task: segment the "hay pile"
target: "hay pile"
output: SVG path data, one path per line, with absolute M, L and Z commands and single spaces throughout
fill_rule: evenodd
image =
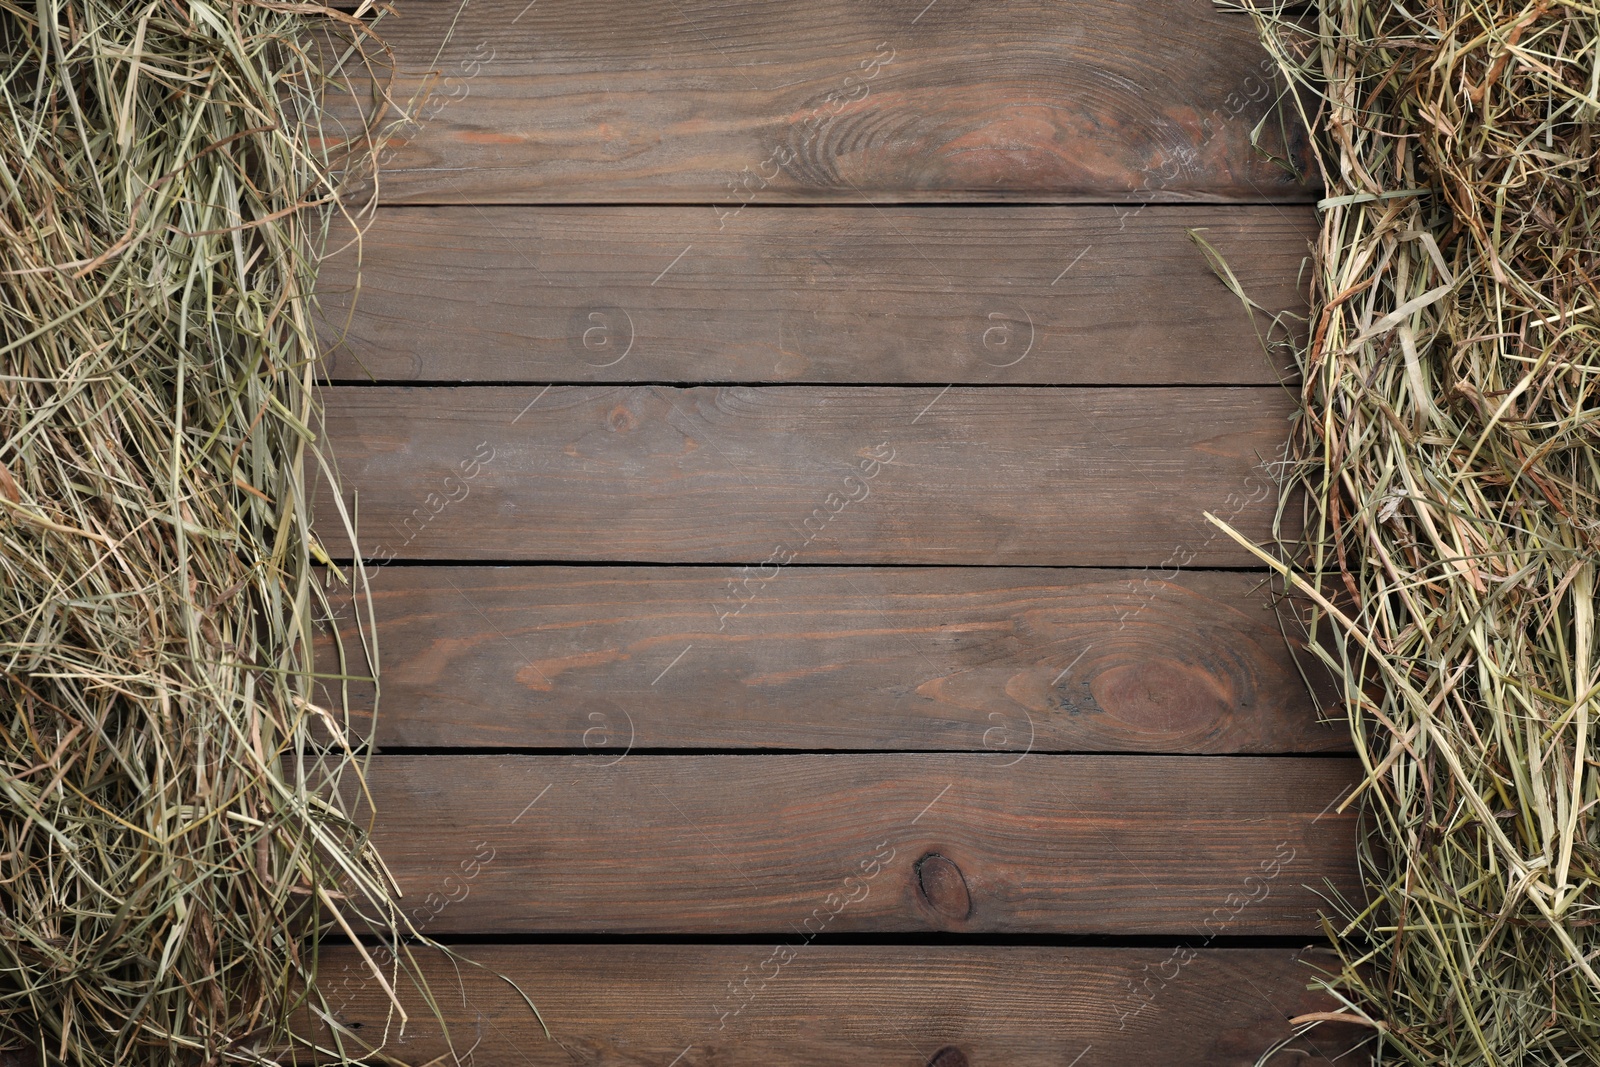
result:
M 1372 899 L 1348 903 L 1344 926 L 1333 930 L 1347 965 L 1329 984 L 1379 1036 L 1385 1059 L 1427 1065 L 1600 1063 L 1600 703 L 1595 624 L 1600 491 L 1600 8 L 1577 2 L 1323 0 L 1308 13 L 1245 2 L 1298 96 L 1328 185 L 1314 263 L 1313 308 L 1296 442 L 1299 465 L 1284 498 L 1307 507 L 1306 538 L 1288 546 L 1293 585 L 1314 603 L 1310 623 L 1343 687 L 1350 724 L 1367 774 L 1361 800 L 1369 831 L 1360 857 Z
M 312 276 L 336 192 L 318 130 L 321 87 L 310 31 L 357 33 L 352 18 L 311 5 L 193 0 L 0 0 L 4 112 L 0 124 L 0 710 L 0 1048 L 22 1049 L 26 1062 L 81 1065 L 263 1063 L 292 1042 L 288 1023 L 314 977 L 318 934 L 404 931 L 392 884 L 348 801 L 362 792 L 363 755 L 341 711 L 313 707 L 310 640 L 323 603 L 312 560 L 322 554 L 309 522 L 308 477 L 328 465 L 316 447 Z M 401 944 L 377 981 L 389 989 L 408 957 Z M 351 1048 L 335 1032 L 323 1054 L 338 1060 Z

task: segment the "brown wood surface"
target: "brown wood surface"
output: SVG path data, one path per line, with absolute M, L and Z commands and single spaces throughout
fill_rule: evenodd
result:
M 1298 1013 L 1332 1006 L 1304 990 L 1311 971 L 1286 948 L 1219 948 L 1242 935 L 1316 938 L 1328 888 L 1359 900 L 1354 816 L 1331 811 L 1360 775 L 1342 728 L 1317 726 L 1252 558 L 1200 518 L 1216 511 L 1258 542 L 1271 536 L 1276 459 L 1293 405 L 1243 311 L 1183 232 L 1200 226 L 1262 305 L 1292 310 L 1316 189 L 1250 147 L 1305 161 L 1304 135 L 1269 118 L 1277 92 L 1250 22 L 1202 0 L 933 1 L 478 0 L 406 4 L 381 22 L 414 121 L 392 132 L 353 317 L 354 249 L 331 259 L 320 285 L 328 335 L 345 333 L 330 368 L 326 440 L 339 466 L 373 571 L 384 679 L 379 744 L 444 752 L 377 755 L 370 770 L 378 842 L 416 926 L 432 936 L 589 938 L 588 943 L 471 944 L 464 953 L 513 978 L 544 1011 L 557 1040 L 546 1042 L 516 991 L 488 972 L 427 959 L 464 1063 L 1030 1065 L 1253 1065 Z M 347 947 L 330 950 L 320 988 L 337 1018 L 367 1039 L 383 1032 L 382 1003 Z M 1176 939 L 1179 948 L 937 943 L 944 934 Z M 448 1052 L 411 989 L 414 1023 L 388 1051 L 422 1063 Z M 1279 1060 L 1328 1066 L 1362 1033 L 1303 1040 Z M 749 937 L 754 943 L 621 944 L 608 936 Z M 330 554 L 348 556 L 324 494 L 316 513 Z M 453 747 L 574 753 L 472 755 Z
M 794 937 L 768 945 L 474 945 L 460 951 L 516 983 L 536 1005 L 550 1030 L 550 1040 L 511 986 L 480 969 L 451 966 L 426 952 L 427 979 L 444 1011 L 451 1038 L 447 1043 L 419 995 L 404 990 L 412 1021 L 403 1043 L 392 1032 L 387 1051 L 416 1063 L 447 1054 L 452 1043 L 463 1062 L 488 1067 L 517 1064 L 607 1067 L 705 1067 L 722 1064 L 914 1067 L 1253 1067 L 1264 1050 L 1292 1035 L 1287 1018 L 1335 1005 L 1304 987 L 1331 962 L 1322 954 L 1275 949 L 809 945 Z M 351 949 L 334 949 L 323 960 L 324 995 L 332 1017 L 362 1040 L 383 1033 L 386 1003 L 376 985 L 361 979 L 361 962 Z M 1324 1029 L 1291 1044 L 1268 1067 L 1330 1067 L 1363 1036 L 1346 1027 Z
M 1347 750 L 1347 728 L 1318 721 L 1260 576 L 1246 573 L 943 568 L 851 569 L 795 567 L 767 581 L 753 570 L 697 567 L 445 567 L 381 567 L 371 577 L 384 679 L 379 739 L 384 746 L 581 749 L 618 755 L 633 749 L 708 748 L 1236 753 Z M 340 607 L 346 650 L 361 648 L 349 605 Z M 318 646 L 321 669 L 338 671 L 329 643 Z M 371 686 L 358 686 L 352 695 L 360 707 L 371 707 Z
M 390 94 L 413 118 L 392 137 L 380 188 L 385 201 L 416 203 L 700 203 L 709 229 L 742 224 L 727 215 L 746 202 L 992 200 L 1306 200 L 1314 190 L 1251 147 L 1251 131 L 1260 124 L 1265 148 L 1304 160 L 1304 136 L 1271 117 L 1278 91 L 1250 20 L 1202 0 L 1015 0 L 999 12 L 978 0 L 859 2 L 852 0 L 611 0 L 481 0 L 404 5 L 380 26 L 399 68 Z M 357 121 L 349 98 L 332 101 L 341 121 Z
M 328 370 L 337 379 L 575 382 L 596 381 L 1057 384 L 1272 384 L 1289 368 L 1266 358 L 1250 320 L 1184 231 L 1202 228 L 1257 303 L 1274 312 L 1304 309 L 1296 284 L 1313 220 L 1306 208 L 855 208 L 750 210 L 743 224 L 712 237 L 699 209 L 670 207 L 416 208 L 382 210 L 360 245 L 348 244 L 323 267 L 319 282 L 330 338 L 343 336 Z
M 1292 400 L 1278 388 L 1119 389 L 748 387 L 337 387 L 327 392 L 327 430 L 370 557 L 412 559 L 756 563 L 879 563 L 1116 566 L 1250 566 L 1256 559 L 1205 522 L 1204 511 L 1231 517 L 1245 537 L 1267 540 L 1277 491 L 1266 469 L 1284 444 Z M 332 552 L 349 552 L 335 537 L 332 507 L 323 491 L 317 515 Z
M 378 847 L 406 893 L 413 918 L 433 933 L 740 934 L 900 932 L 1318 936 L 1325 880 L 1356 899 L 1355 815 L 1331 810 L 1359 776 L 1355 761 L 1342 758 L 1015 755 L 997 754 L 906 754 L 590 756 L 379 756 L 371 769 Z

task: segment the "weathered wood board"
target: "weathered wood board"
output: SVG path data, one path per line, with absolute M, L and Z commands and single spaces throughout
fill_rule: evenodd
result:
M 1259 543 L 1273 536 L 1277 465 L 1295 402 L 1278 384 L 1291 372 L 1185 232 L 1198 229 L 1269 312 L 1303 310 L 1300 271 L 1320 189 L 1249 21 L 1203 0 L 908 0 L 473 0 L 407 3 L 381 23 L 410 123 L 391 129 L 357 283 L 355 247 L 329 260 L 320 287 L 332 357 L 325 429 L 370 566 L 384 677 L 371 780 L 378 840 L 416 926 L 519 983 L 551 1023 L 549 1043 L 513 988 L 487 972 L 427 962 L 465 1062 L 703 1067 L 732 1063 L 1251 1067 L 1301 1013 L 1334 1006 L 1305 989 L 1314 974 L 1289 946 L 1319 938 L 1329 890 L 1359 899 L 1354 815 L 1333 810 L 1360 776 L 1343 726 L 1317 723 L 1256 559 L 1201 517 L 1212 511 Z M 345 947 L 323 960 L 333 1017 L 367 1039 L 383 1032 L 383 1000 Z M 1350 1030 L 1300 1040 L 1278 1058 L 1320 1067 L 1361 1061 Z M 411 988 L 412 1026 L 388 1051 L 422 1063 L 449 1053 Z M 314 502 L 320 537 L 335 560 L 350 557 L 325 489 Z
M 1345 758 L 1264 757 L 1060 756 L 1000 752 L 979 754 L 459 756 L 377 756 L 370 773 L 381 852 L 408 895 L 411 918 L 432 933 L 739 934 L 934 932 L 1192 937 L 1266 935 L 1317 937 L 1327 882 L 1356 897 L 1355 815 L 1334 810 L 1359 777 L 1358 764 Z
M 380 194 L 389 203 L 698 203 L 710 229 L 739 225 L 742 205 L 786 202 L 1315 200 L 1311 182 L 1266 155 L 1306 162 L 1304 134 L 1273 111 L 1280 90 L 1248 18 L 1219 11 L 1209 0 L 1016 0 L 1000 12 L 979 0 L 858 3 L 851 0 L 636 0 L 614 5 L 578 0 L 411 4 L 379 27 L 398 69 L 388 95 L 411 116 L 385 151 Z M 352 100 L 334 99 L 335 117 L 349 127 L 360 126 Z M 357 99 L 372 99 L 354 62 L 340 73 L 356 78 Z M 1265 153 L 1250 144 L 1257 127 Z
M 920 750 L 1233 753 L 1346 750 L 1346 726 L 1321 722 L 1281 631 L 1271 592 L 1254 573 L 945 568 L 492 567 L 382 567 L 370 575 L 384 670 L 378 741 L 387 747 L 587 750 L 595 754 L 657 749 Z M 340 617 L 347 653 L 361 648 L 349 605 Z M 321 670 L 338 671 L 330 642 L 318 647 Z M 358 707 L 372 707 L 371 686 L 352 691 Z
M 513 382 L 798 382 L 880 384 L 1274 384 L 1289 371 L 1283 349 L 1270 361 L 1255 333 L 1271 325 L 1263 315 L 1254 325 L 1185 231 L 1203 231 L 1256 303 L 1275 313 L 1304 311 L 1297 282 L 1314 220 L 1308 208 L 1132 206 L 753 210 L 725 233 L 708 232 L 703 209 L 683 207 L 410 208 L 381 210 L 359 244 L 350 241 L 324 265 L 318 282 L 330 339 L 340 337 L 327 373 L 339 380 Z M 1284 318 L 1292 333 L 1304 321 Z
M 373 558 L 688 563 L 824 563 L 1209 567 L 1255 565 L 1255 558 L 1203 519 L 1206 511 L 1223 516 L 1254 541 L 1269 538 L 1277 499 L 1272 467 L 1284 445 L 1292 400 L 1277 388 L 1034 389 L 1014 388 L 532 386 L 480 388 L 339 387 L 328 390 L 326 426 L 369 555 Z M 322 492 L 317 513 L 332 553 L 350 552 L 333 539 L 333 512 Z
M 792 937 L 758 945 L 478 945 L 470 955 L 526 991 L 550 1029 L 549 1040 L 511 986 L 487 973 L 425 958 L 429 983 L 445 1012 L 451 1040 L 448 1044 L 417 995 L 404 989 L 413 1021 L 402 1044 L 392 1030 L 389 1051 L 415 1062 L 471 1049 L 471 1063 L 615 1067 L 709 1067 L 716 1064 L 918 1067 L 1125 1067 L 1150 1064 L 1187 1067 L 1253 1067 L 1261 1051 L 1293 1036 L 1286 1019 L 1334 1005 L 1305 988 L 1328 960 L 1318 954 L 1268 949 L 880 945 L 842 946 Z M 376 985 L 360 980 L 360 960 L 350 950 L 335 950 L 324 961 L 332 1017 L 366 1040 L 384 1032 L 386 1003 Z M 1345 1027 L 1293 1042 L 1275 1061 L 1302 1067 L 1348 1067 L 1355 1059 L 1346 1055 L 1365 1035 Z

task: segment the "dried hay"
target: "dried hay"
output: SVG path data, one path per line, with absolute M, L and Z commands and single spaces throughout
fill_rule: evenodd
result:
M 1340 903 L 1342 971 L 1325 982 L 1346 1003 L 1341 1015 L 1375 1029 L 1383 1059 L 1422 1065 L 1600 1063 L 1600 745 L 1600 653 L 1595 643 L 1597 537 L 1600 533 L 1600 195 L 1600 9 L 1577 2 L 1445 0 L 1420 5 L 1325 0 L 1308 11 L 1243 2 L 1295 91 L 1329 190 L 1321 205 L 1293 474 L 1285 484 L 1285 506 L 1305 507 L 1305 529 L 1273 563 L 1307 599 L 1314 646 L 1342 682 L 1349 722 L 1366 774 L 1360 798 L 1367 828 L 1360 857 L 1371 900 Z
M 197 0 L 0 0 L 5 115 L 0 120 L 0 684 L 5 704 L 0 750 L 0 1044 L 48 1065 L 276 1063 L 291 1046 L 322 1061 L 342 1061 L 385 1039 L 331 1028 L 314 986 L 320 935 L 375 936 L 387 950 L 362 948 L 376 982 L 393 997 L 407 977 L 428 997 L 407 946 L 415 941 L 359 810 L 366 754 L 346 706 L 316 707 L 311 636 L 326 607 L 314 561 L 328 562 L 310 525 L 310 481 L 334 475 L 317 442 L 313 276 L 338 193 L 332 140 L 323 141 L 323 62 L 316 49 L 364 36 L 356 18 L 312 4 Z M 322 1014 L 325 1024 L 295 1037 L 293 1021 Z

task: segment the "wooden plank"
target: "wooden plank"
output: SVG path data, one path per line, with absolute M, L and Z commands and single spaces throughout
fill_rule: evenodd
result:
M 349 493 L 359 492 L 365 553 L 375 558 L 693 563 L 913 563 L 1117 566 L 1250 566 L 1256 559 L 1204 521 L 1203 511 L 1227 515 L 1248 538 L 1268 539 L 1276 492 L 1265 468 L 1284 443 L 1293 400 L 1280 389 L 1116 389 L 755 387 L 678 389 L 652 386 L 528 388 L 339 387 L 327 393 L 327 431 Z M 322 536 L 335 529 L 327 494 L 319 490 Z
M 1302 752 L 1349 749 L 1347 727 L 1320 723 L 1285 641 L 1261 574 L 1005 569 L 792 569 L 767 579 L 751 568 L 533 567 L 382 568 L 371 576 L 384 680 L 379 739 L 383 746 L 541 748 L 620 754 L 638 749 L 729 748 L 858 750 L 1105 751 L 1188 753 Z M 349 605 L 341 605 L 346 650 L 361 648 Z M 329 642 L 318 647 L 323 670 L 338 671 Z M 353 692 L 358 706 L 371 707 L 371 686 Z
M 1274 71 L 1248 19 L 1218 11 L 1209 0 L 1015 0 L 999 19 L 984 5 L 792 0 L 543 0 L 411 5 L 380 27 L 399 64 L 391 95 L 412 117 L 392 140 L 381 188 L 388 203 L 704 203 L 708 238 L 745 203 L 920 200 L 1146 201 L 1203 199 L 1259 202 L 1313 198 L 1312 188 L 1250 146 L 1251 131 L 1260 124 L 1267 149 L 1305 162 L 1305 138 L 1296 125 L 1281 133 L 1273 113 Z M 335 99 L 328 127 L 356 122 L 351 98 Z
M 1304 310 L 1296 282 L 1314 221 L 1308 208 L 1187 208 L 821 208 L 805 211 L 752 209 L 743 225 L 705 242 L 703 214 L 693 208 L 413 208 L 382 210 L 360 246 L 350 243 L 324 265 L 318 284 L 331 339 L 342 334 L 328 372 L 335 379 L 579 382 L 596 381 L 1058 384 L 1274 384 L 1291 368 L 1269 361 L 1240 302 L 1215 278 L 1185 229 L 1202 228 L 1256 301 L 1273 312 Z M 359 296 L 351 312 L 360 249 Z
M 708 1067 L 713 1064 L 918 1067 L 1004 1064 L 1013 1067 L 1116 1067 L 1148 1063 L 1174 1067 L 1251 1067 L 1268 1048 L 1293 1036 L 1287 1018 L 1336 1006 L 1304 987 L 1328 961 L 1323 954 L 1275 949 L 831 945 L 791 937 L 773 945 L 477 945 L 459 951 L 526 990 L 551 1030 L 549 1041 L 511 986 L 480 969 L 450 966 L 425 953 L 427 979 L 446 1014 L 448 1043 L 419 996 L 405 990 L 412 1021 L 403 1043 L 393 1034 L 388 1052 L 416 1064 L 447 1055 L 452 1043 L 462 1063 L 610 1067 Z M 323 961 L 323 992 L 334 1018 L 364 1039 L 383 1034 L 386 1004 L 375 984 L 361 980 L 360 960 L 350 949 L 333 949 Z M 1365 1035 L 1347 1028 L 1319 1030 L 1270 1061 L 1313 1067 L 1369 1062 L 1349 1053 Z
M 946 930 L 971 933 L 1317 936 L 1324 880 L 1356 896 L 1355 815 L 1331 810 L 1360 775 L 1353 759 L 1293 757 L 1056 756 L 997 754 L 566 756 L 379 756 L 372 767 L 377 843 L 422 920 L 437 933 L 786 934 Z

